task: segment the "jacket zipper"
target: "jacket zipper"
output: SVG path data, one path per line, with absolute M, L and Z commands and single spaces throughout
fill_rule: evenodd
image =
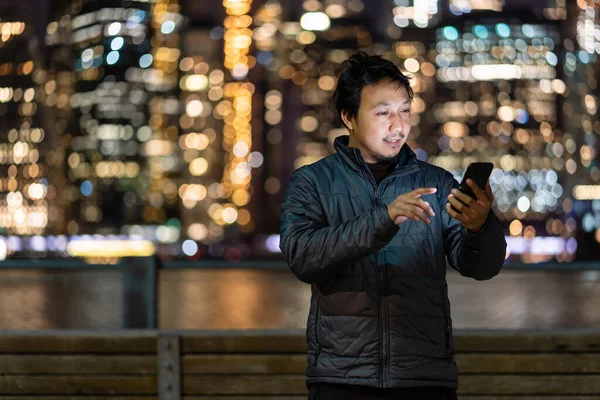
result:
M 377 268 L 378 266 L 377 281 L 379 318 L 380 332 L 380 338 L 379 342 L 380 346 L 380 353 L 379 372 L 380 382 L 379 386 L 382 388 L 386 387 L 386 380 L 384 376 L 387 364 L 386 345 L 386 330 L 385 317 L 383 287 L 383 268 L 380 267 L 381 263 L 381 255 L 377 255 Z M 379 206 L 379 199 L 377 195 L 378 188 L 375 179 L 364 162 L 365 169 L 369 172 L 363 172 L 364 177 L 370 190 L 373 202 L 375 206 Z
M 390 387 L 389 376 L 390 370 L 389 339 L 389 327 L 387 293 L 386 270 L 385 264 L 383 262 L 383 266 L 379 268 L 379 273 L 381 284 L 382 294 L 380 303 L 381 307 L 382 335 L 382 342 L 383 358 L 381 379 L 383 384 L 382 387 L 386 388 Z M 382 254 L 380 257 L 385 258 Z
M 390 387 L 390 380 L 389 371 L 390 367 L 389 346 L 389 322 L 388 313 L 387 294 L 386 269 L 383 255 L 381 252 L 378 257 L 378 289 L 380 293 L 379 300 L 379 316 L 381 334 L 380 347 L 380 387 L 385 388 Z M 384 181 L 390 178 L 407 175 L 418 170 L 418 166 L 414 166 L 389 175 L 382 180 L 378 186 L 366 163 L 363 159 L 363 172 L 369 184 L 374 205 L 378 206 L 380 202 L 378 192 L 381 185 Z M 364 173 L 366 169 L 367 173 Z

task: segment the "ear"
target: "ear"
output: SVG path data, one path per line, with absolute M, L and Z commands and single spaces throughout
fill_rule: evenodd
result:
M 345 126 L 350 130 L 353 130 L 355 125 L 355 118 L 353 117 L 349 117 L 347 111 L 342 111 L 341 116 L 342 121 Z

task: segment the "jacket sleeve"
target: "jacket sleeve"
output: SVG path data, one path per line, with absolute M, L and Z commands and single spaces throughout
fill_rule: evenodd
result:
M 499 273 L 503 266 L 505 258 L 507 244 L 504 235 L 502 225 L 492 210 L 482 230 L 476 234 L 468 232 L 459 221 L 451 217 L 446 210 L 445 206 L 448 201 L 448 196 L 452 188 L 458 188 L 459 184 L 448 172 L 440 194 L 443 225 L 443 234 L 445 250 L 449 264 L 463 276 L 471 277 L 477 280 L 485 280 L 490 279 Z
M 314 184 L 312 174 L 305 167 L 293 172 L 283 203 L 280 230 L 280 247 L 293 273 L 302 281 L 309 283 L 319 282 L 337 274 L 359 259 L 376 252 L 389 242 L 397 232 L 398 228 L 389 217 L 386 205 L 379 205 L 363 214 L 338 224 L 329 225 Z

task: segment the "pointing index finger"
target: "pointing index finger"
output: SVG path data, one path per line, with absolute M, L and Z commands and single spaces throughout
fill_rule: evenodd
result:
M 420 188 L 413 191 L 412 194 L 416 195 L 416 197 L 419 197 L 423 195 L 436 193 L 437 192 L 437 188 Z

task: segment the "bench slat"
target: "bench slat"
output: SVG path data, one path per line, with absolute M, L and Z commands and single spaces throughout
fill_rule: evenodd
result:
M 529 375 L 464 375 L 459 378 L 459 394 L 488 395 L 569 395 L 577 394 L 586 395 L 600 395 L 600 375 L 545 375 L 541 376 Z
M 600 373 L 600 353 L 596 354 L 567 353 L 527 354 L 507 354 L 469 353 L 467 354 L 457 354 L 455 357 L 460 373 L 491 373 L 500 374 L 523 373 L 555 374 L 564 373 Z
M 228 333 L 218 332 L 219 333 L 189 334 L 182 334 L 181 339 L 181 350 L 183 354 L 190 353 L 298 353 L 302 354 L 306 353 L 306 340 L 304 334 L 295 333 L 267 334 L 263 332 L 250 332 L 246 335 L 235 335 L 235 332 Z
M 504 354 L 471 353 L 455 355 L 460 373 L 493 373 L 500 374 L 523 373 L 555 374 L 562 373 L 600 373 L 600 354 L 579 354 L 567 353 L 533 354 Z M 306 370 L 306 356 L 290 354 L 274 355 L 257 355 L 253 354 L 237 355 L 230 354 L 210 355 L 195 355 L 182 356 L 182 364 L 184 373 L 191 374 L 217 374 L 221 375 L 232 374 L 304 374 Z
M 461 399 L 464 398 L 470 400 L 598 400 L 598 396 L 580 396 L 576 395 L 568 396 L 499 396 L 461 395 Z M 112 396 L 108 397 L 104 396 L 44 396 L 43 400 L 156 400 L 156 396 L 138 396 Z M 257 396 L 183 396 L 183 400 L 258 400 Z M 272 396 L 266 395 L 262 395 L 259 400 L 306 400 L 306 395 L 298 395 L 282 396 L 276 395 Z M 29 396 L 3 396 L 1 400 L 42 400 L 40 396 Z
M 127 356 L 105 355 L 30 355 L 26 354 L 14 355 L 0 355 L 0 374 L 115 374 L 140 375 L 157 373 L 157 357 L 152 355 L 131 355 Z
M 455 347 L 456 351 L 464 353 L 471 352 L 552 352 L 556 351 L 567 352 L 600 352 L 600 332 L 596 330 L 572 330 L 563 332 L 523 331 L 500 332 L 494 331 L 464 331 L 458 330 L 454 332 Z
M 153 376 L 141 376 L 137 377 L 114 375 L 116 376 L 85 376 L 35 375 L 31 376 L 15 375 L 0 376 L 0 395 L 15 395 L 20 394 L 37 395 L 87 395 L 122 395 L 157 394 L 157 378 Z
M 0 353 L 99 353 L 110 353 L 149 354 L 156 353 L 156 337 L 155 333 L 147 334 L 107 333 L 103 334 L 87 333 L 76 334 L 72 333 L 61 333 L 27 332 L 21 333 L 12 331 L 0 333 Z
M 26 332 L 0 332 L 0 353 L 153 353 L 156 349 L 156 336 L 155 332 L 143 333 L 128 333 L 118 332 L 109 334 L 84 332 L 80 333 Z M 600 331 L 571 331 L 562 333 L 532 332 L 485 332 L 456 330 L 455 335 L 455 350 L 460 353 L 473 352 L 550 352 L 554 351 L 571 352 L 600 352 Z M 199 332 L 190 331 L 182 334 L 182 353 L 293 353 L 304 354 L 306 350 L 304 333 L 299 331 L 273 332 Z
M 187 355 L 182 357 L 182 369 L 184 374 L 273 374 L 299 374 L 304 375 L 306 371 L 307 360 L 306 355 L 287 354 L 277 355 L 239 355 L 228 354 L 224 355 Z
M 551 333 L 538 331 L 521 331 L 517 332 L 457 330 L 454 333 L 456 351 L 460 353 L 475 352 L 585 352 L 600 352 L 600 332 L 596 330 L 568 331 Z M 238 331 L 225 332 L 197 332 L 191 331 L 182 334 L 182 353 L 306 353 L 306 345 L 304 333 L 300 331 L 272 332 L 257 331 L 242 333 Z
M 65 395 L 57 396 L 34 396 L 25 395 L 21 396 L 2 396 L 2 400 L 157 400 L 156 395 L 149 395 L 145 396 L 143 395 L 125 396 L 109 396 L 111 397 L 103 396 L 63 396 Z
M 531 375 L 527 376 L 517 375 L 463 375 L 460 379 L 459 394 L 465 394 L 482 395 L 486 394 L 495 395 L 511 395 L 515 394 L 532 395 L 562 395 L 571 394 L 600 395 L 600 375 Z M 187 395 L 206 395 L 210 394 L 229 395 L 259 395 L 263 394 L 294 395 L 306 394 L 304 375 L 272 375 L 268 376 L 254 375 L 223 376 L 193 375 L 183 375 L 183 393 Z
M 282 395 L 275 395 L 271 396 L 267 395 L 261 395 L 260 397 L 252 396 L 188 396 L 183 396 L 183 400 L 264 400 L 307 400 L 307 394 L 303 395 L 288 395 L 290 396 Z
M 233 376 L 185 375 L 182 376 L 182 393 L 186 395 L 206 395 L 210 394 L 227 395 L 260 395 L 264 394 L 277 395 L 306 395 L 305 376 L 301 375 L 243 375 Z
M 582 396 L 576 395 L 554 396 L 492 396 L 470 395 L 461 395 L 459 399 L 478 400 L 598 400 L 598 396 Z
M 460 399 L 477 400 L 598 400 L 598 396 L 580 396 L 576 395 L 568 396 L 487 396 L 482 396 L 478 395 L 474 396 L 468 395 L 461 395 Z M 261 395 L 260 397 L 252 396 L 220 396 L 183 396 L 183 400 L 264 400 L 306 400 L 306 395 L 275 396 Z M 9 400 L 19 400 L 22 398 L 15 398 Z M 89 400 L 86 398 L 82 398 L 82 400 Z M 112 396 L 109 400 L 113 400 Z

